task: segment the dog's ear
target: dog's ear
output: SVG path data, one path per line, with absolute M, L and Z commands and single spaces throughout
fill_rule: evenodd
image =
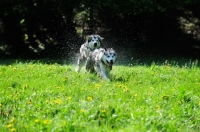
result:
M 92 40 L 92 36 L 87 36 L 86 38 L 87 42 L 90 42 Z
M 116 51 L 112 48 L 109 49 L 114 52 Z M 116 54 L 116 53 L 115 52 L 115 54 Z
M 99 36 L 98 37 L 101 42 L 104 38 L 103 38 Z

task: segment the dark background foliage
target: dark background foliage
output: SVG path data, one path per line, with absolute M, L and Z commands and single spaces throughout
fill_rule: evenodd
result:
M 120 55 L 125 54 L 127 58 L 134 58 L 159 56 L 178 57 L 185 57 L 200 58 L 200 4 L 199 0 L 132 0 L 50 0 L 0 0 L 0 54 L 1 58 L 23 58 L 60 57 L 67 58 L 77 53 L 80 46 L 84 41 L 85 37 L 90 34 L 99 34 L 104 38 L 103 47 L 114 47 Z

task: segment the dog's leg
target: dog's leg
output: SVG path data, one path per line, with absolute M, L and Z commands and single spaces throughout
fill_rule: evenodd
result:
M 110 79 L 110 71 L 108 69 L 106 72 L 107 77 Z
M 106 80 L 110 80 L 105 73 L 106 72 L 101 71 L 101 76 Z
M 78 67 L 76 70 L 76 72 L 80 72 L 81 69 L 80 60 L 78 60 L 78 65 L 77 63 Z
M 94 70 L 95 70 L 97 74 L 100 74 L 100 61 L 96 61 L 94 66 Z
M 81 69 L 83 65 L 84 59 L 85 58 L 81 55 L 79 55 L 77 63 L 78 67 L 76 71 L 79 72 L 80 72 Z
M 102 61 L 96 61 L 94 67 L 95 70 L 97 74 L 98 74 L 106 80 L 110 80 L 109 79 L 106 75 L 106 70 L 104 66 L 101 62 Z
M 102 65 L 104 64 L 100 63 L 100 73 L 102 77 L 106 80 L 110 80 L 106 74 L 106 68 Z
M 86 61 L 86 66 L 85 66 L 87 73 L 89 71 L 91 66 L 90 61 L 91 61 L 89 56 Z

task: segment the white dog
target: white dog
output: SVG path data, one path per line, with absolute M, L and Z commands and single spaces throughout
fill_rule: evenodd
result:
M 77 72 L 79 72 L 84 64 L 84 63 L 88 57 L 90 52 L 96 49 L 100 48 L 101 42 L 103 39 L 103 38 L 98 35 L 91 35 L 86 38 L 86 42 L 85 43 L 81 45 L 80 49 L 80 53 L 78 57 L 78 61 L 77 63 L 78 67 Z
M 116 58 L 117 58 L 115 51 L 111 48 L 105 49 L 101 48 L 99 49 L 95 49 L 94 51 L 90 52 L 88 59 L 87 57 L 86 66 L 86 70 L 91 72 L 95 72 L 104 78 L 104 79 L 109 80 L 110 78 L 110 72 L 112 69 L 113 64 L 116 62 Z

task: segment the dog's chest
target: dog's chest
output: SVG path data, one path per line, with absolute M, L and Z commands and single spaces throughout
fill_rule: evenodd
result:
M 107 65 L 102 61 L 100 61 L 99 67 L 101 71 L 105 72 L 106 73 L 110 72 L 112 69 L 113 68 Z
M 88 48 L 87 47 L 85 51 L 86 57 L 88 57 L 91 51 L 92 50 Z

